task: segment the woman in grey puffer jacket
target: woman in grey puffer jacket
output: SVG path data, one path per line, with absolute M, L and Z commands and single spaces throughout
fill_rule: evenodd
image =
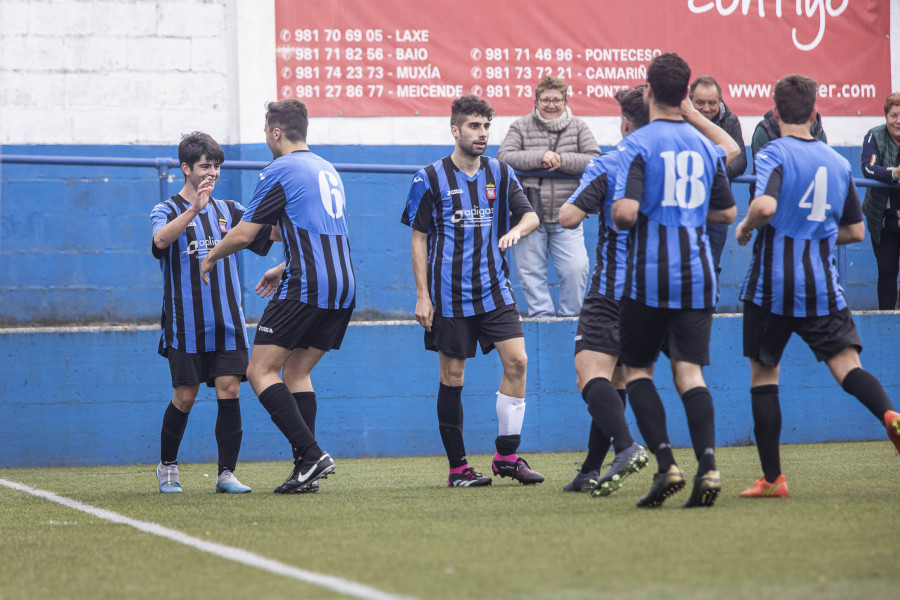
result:
M 543 210 L 538 211 L 542 225 L 512 248 L 530 317 L 579 315 L 589 272 L 589 263 L 581 225 L 576 230 L 567 230 L 558 224 L 559 209 L 577 188 L 579 179 L 525 177 L 520 180 L 524 188 L 538 190 Z M 540 80 L 535 95 L 535 104 L 532 113 L 513 122 L 496 156 L 517 170 L 528 171 L 543 169 L 576 175 L 582 174 L 590 159 L 600 154 L 597 143 L 587 124 L 573 115 L 567 104 L 567 83 L 561 78 L 546 76 Z M 548 255 L 560 279 L 559 312 L 555 309 L 548 287 Z

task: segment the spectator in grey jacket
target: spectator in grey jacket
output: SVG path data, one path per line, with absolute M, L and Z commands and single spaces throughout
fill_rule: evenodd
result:
M 541 219 L 541 225 L 512 248 L 528 310 L 531 317 L 574 316 L 579 314 L 583 300 L 589 269 L 589 264 L 582 226 L 570 231 L 559 225 L 558 211 L 578 186 L 578 179 L 524 177 L 520 180 Z M 546 76 L 539 81 L 535 94 L 535 104 L 530 114 L 514 121 L 499 149 L 497 157 L 519 171 L 547 169 L 580 176 L 591 158 L 600 154 L 597 143 L 587 124 L 573 115 L 567 104 L 567 83 L 561 78 Z M 548 255 L 560 279 L 559 310 L 555 308 L 548 286 Z
M 723 102 L 721 96 L 721 87 L 712 76 L 702 76 L 693 81 L 690 86 L 690 97 L 695 108 L 706 118 L 726 131 L 729 135 L 740 147 L 740 156 L 726 166 L 726 174 L 729 180 L 743 174 L 747 166 L 747 154 L 739 119 Z M 728 234 L 729 225 L 707 224 L 707 232 L 717 275 L 721 272 L 720 260 Z

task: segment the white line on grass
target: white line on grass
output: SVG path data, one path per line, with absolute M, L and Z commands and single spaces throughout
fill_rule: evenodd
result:
M 346 595 L 368 600 L 414 600 L 408 597 L 394 595 L 354 582 L 331 576 L 305 570 L 244 550 L 200 539 L 155 523 L 136 520 L 109 510 L 96 507 L 40 489 L 12 481 L 0 478 L 0 485 L 36 496 L 94 516 L 112 522 L 127 525 L 141 531 L 165 538 L 226 559 L 333 590 Z

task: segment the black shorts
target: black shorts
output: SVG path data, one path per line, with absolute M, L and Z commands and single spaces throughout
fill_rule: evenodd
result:
M 199 384 L 205 381 L 208 387 L 215 387 L 215 379 L 222 376 L 238 376 L 241 381 L 247 381 L 246 374 L 248 363 L 248 349 L 243 349 L 194 353 L 186 353 L 178 349 L 168 348 L 167 353 L 173 388 Z
M 859 353 L 862 349 L 861 342 L 850 309 L 846 308 L 836 313 L 818 317 L 791 317 L 775 314 L 750 302 L 745 302 L 743 317 L 743 354 L 747 357 L 766 366 L 777 366 L 792 333 L 797 333 L 810 348 L 819 362 L 830 359 L 848 347 L 853 346 Z
M 648 367 L 656 361 L 660 350 L 664 350 L 669 359 L 687 362 L 703 366 L 709 364 L 709 345 L 713 313 L 714 309 L 669 309 L 650 307 L 636 301 L 625 298 L 620 302 L 620 316 L 621 360 L 624 365 L 632 367 Z
M 453 358 L 462 359 L 470 358 L 476 356 L 476 342 L 480 343 L 483 353 L 487 355 L 494 347 L 494 343 L 518 337 L 524 337 L 522 319 L 515 304 L 511 304 L 482 314 L 465 317 L 443 317 L 435 311 L 430 332 L 426 331 L 424 335 L 424 343 L 427 350 L 436 351 Z
M 612 356 L 618 356 L 620 351 L 619 320 L 619 302 L 607 297 L 594 294 L 589 294 L 585 299 L 580 313 L 575 340 L 575 355 L 584 350 L 603 353 Z
M 275 345 L 289 350 L 314 348 L 325 351 L 339 349 L 353 312 L 353 308 L 327 309 L 314 306 L 294 300 L 276 300 L 269 301 L 257 326 L 254 345 Z

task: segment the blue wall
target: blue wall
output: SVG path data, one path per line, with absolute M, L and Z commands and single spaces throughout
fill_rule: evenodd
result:
M 156 322 L 160 311 L 162 284 L 158 264 L 150 255 L 150 209 L 161 199 L 156 169 L 120 167 L 2 165 L 0 193 L 0 325 Z M 344 174 L 355 269 L 358 281 L 357 317 L 410 317 L 415 300 L 409 248 L 410 231 L 398 222 L 404 206 L 410 175 Z M 314 150 L 333 162 L 424 165 L 451 151 L 451 146 L 313 146 Z M 877 273 L 868 240 L 848 248 L 848 279 L 844 283 L 852 306 L 858 310 L 875 308 L 874 281 Z M 176 146 L 4 146 L 4 154 L 80 155 L 153 158 L 177 156 Z M 749 261 L 749 248 L 738 248 L 730 237 L 724 252 L 720 312 L 739 310 L 738 291 Z M 244 253 L 241 258 L 246 316 L 252 321 L 260 315 L 265 303 L 257 299 L 252 290 L 264 270 L 281 261 L 281 246 L 277 243 L 267 258 Z M 215 195 L 247 202 L 257 181 L 256 172 L 224 170 Z M 264 144 L 226 147 L 226 159 L 266 161 L 271 158 Z M 597 236 L 595 218 L 585 223 L 586 242 L 592 262 Z M 741 214 L 747 210 L 747 186 L 738 183 L 734 187 Z M 859 176 L 859 148 L 838 148 L 850 161 Z M 168 193 L 175 194 L 183 183 L 178 170 L 173 171 Z M 487 153 L 496 155 L 496 146 Z M 513 283 L 518 286 L 514 268 Z
M 157 463 L 161 417 L 172 395 L 167 362 L 156 354 L 158 334 L 152 327 L 102 330 L 0 330 L 0 370 L 4 375 L 0 395 L 0 467 Z M 436 425 L 435 401 L 438 383 L 438 356 L 422 349 L 422 329 L 413 322 L 352 323 L 340 351 L 327 354 L 312 376 L 319 396 L 318 438 L 322 446 L 338 457 L 439 455 L 443 453 Z M 522 450 L 527 453 L 585 449 L 590 418 L 574 386 L 573 343 L 575 320 L 559 319 L 524 323 L 529 358 L 527 404 Z M 884 427 L 840 388 L 799 339 L 794 338 L 788 346 L 782 366 L 781 400 L 784 419 L 783 443 L 885 439 Z M 741 317 L 719 315 L 714 320 L 711 349 L 714 364 L 704 372 L 717 406 L 718 445 L 747 444 L 752 438 L 748 367 L 741 355 Z M 469 360 L 463 394 L 466 417 L 465 439 L 470 454 L 492 452 L 497 429 L 494 398 L 501 372 L 496 353 Z M 889 396 L 900 399 L 900 346 L 892 341 L 898 330 L 896 313 L 872 313 L 855 317 L 866 349 L 862 356 L 865 367 L 882 379 Z M 282 460 L 289 456 L 288 446 L 245 382 L 241 388 L 244 436 L 242 460 Z M 215 462 L 214 426 L 216 409 L 213 391 L 203 388 L 190 418 L 180 458 L 184 462 Z M 682 406 L 670 383 L 669 366 L 663 358 L 656 369 L 673 444 L 688 448 L 689 440 Z

